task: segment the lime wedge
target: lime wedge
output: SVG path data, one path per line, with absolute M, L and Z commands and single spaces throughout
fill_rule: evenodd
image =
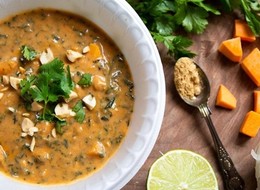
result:
M 190 151 L 186 150 L 174 150 L 164 154 L 160 159 L 156 160 L 150 169 L 147 181 L 147 190 L 218 190 L 218 186 L 216 177 L 214 172 L 211 166 L 207 160 L 202 156 Z

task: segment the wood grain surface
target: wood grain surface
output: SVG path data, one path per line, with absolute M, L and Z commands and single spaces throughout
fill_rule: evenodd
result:
M 211 117 L 222 142 L 229 153 L 237 169 L 246 182 L 246 190 L 256 190 L 255 169 L 255 162 L 250 153 L 259 143 L 260 133 L 253 139 L 239 133 L 240 127 L 246 113 L 253 109 L 253 91 L 258 88 L 245 73 L 242 69 L 239 63 L 232 62 L 227 59 L 217 51 L 219 45 L 222 41 L 232 37 L 234 26 L 233 22 L 237 15 L 222 15 L 220 16 L 212 16 L 209 20 L 209 24 L 206 31 L 201 35 L 190 35 L 194 43 L 191 48 L 197 55 L 194 59 L 203 69 L 208 76 L 211 84 L 211 96 L 209 102 L 209 106 L 212 112 Z M 222 180 L 216 158 L 213 142 L 205 121 L 201 117 L 198 110 L 187 105 L 180 99 L 174 87 L 173 80 L 173 70 L 174 60 L 166 54 L 164 48 L 158 47 L 162 59 L 166 83 L 166 105 L 164 117 L 161 129 L 156 143 L 150 155 L 143 166 L 128 184 L 122 190 L 145 190 L 147 177 L 149 169 L 154 161 L 160 157 L 162 153 L 175 149 L 187 149 L 200 154 L 206 158 L 211 164 L 216 174 L 220 190 L 224 189 Z M 220 84 L 224 84 L 237 98 L 237 108 L 232 111 L 215 106 L 216 95 Z M 243 43 L 244 57 L 254 48 L 260 46 L 259 38 L 255 43 Z

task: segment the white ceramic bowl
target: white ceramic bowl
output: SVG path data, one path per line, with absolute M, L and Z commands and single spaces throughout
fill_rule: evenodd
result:
M 44 8 L 53 8 L 67 11 L 78 14 L 90 20 L 101 28 L 109 35 L 122 51 L 129 64 L 133 76 L 135 87 L 135 96 L 136 96 L 133 115 L 129 130 L 124 142 L 117 152 L 103 168 L 88 178 L 82 179 L 70 184 L 54 186 L 42 186 L 23 183 L 9 178 L 0 173 L 0 189 L 11 190 L 40 190 L 38 189 L 50 190 L 114 190 L 122 188 L 137 172 L 141 167 L 150 153 L 156 141 L 161 125 L 163 117 L 165 105 L 165 84 L 161 61 L 155 44 L 148 31 L 134 10 L 127 4 L 125 0 L 68 0 L 64 1 L 58 0 L 0 0 L 0 19 L 23 11 L 41 7 Z

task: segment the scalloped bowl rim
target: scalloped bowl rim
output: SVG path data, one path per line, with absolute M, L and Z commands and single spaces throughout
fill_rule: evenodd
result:
M 43 1 L 35 0 L 0 0 L 0 19 L 4 18 L 13 14 L 36 8 L 50 8 L 72 12 L 82 16 L 93 22 L 108 34 L 117 45 L 123 53 L 129 64 L 133 76 L 135 87 L 135 101 L 134 110 L 128 133 L 124 141 L 117 152 L 111 157 L 105 166 L 92 175 L 68 184 L 54 185 L 35 185 L 21 182 L 10 178 L 0 173 L 0 187 L 9 190 L 15 189 L 24 190 L 40 190 L 38 189 L 51 190 L 92 189 L 99 190 L 109 189 L 113 190 L 122 188 L 139 170 L 149 155 L 157 139 L 161 126 L 163 118 L 165 106 L 165 81 L 160 57 L 156 46 L 149 32 L 137 14 L 125 0 L 68 0 L 64 1 L 56 0 L 47 0 Z

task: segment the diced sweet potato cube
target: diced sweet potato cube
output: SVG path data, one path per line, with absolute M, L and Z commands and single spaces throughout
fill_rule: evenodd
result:
M 259 88 L 260 84 L 260 52 L 258 48 L 256 48 L 243 60 L 241 65 L 243 69 L 246 73 L 253 81 Z
M 89 50 L 87 54 L 92 60 L 95 60 L 102 57 L 102 53 L 98 44 L 94 43 L 91 43 L 89 46 Z
M 247 22 L 242 20 L 236 19 L 235 22 L 235 24 L 234 37 L 240 37 L 242 41 L 252 42 L 256 40 L 256 38 L 249 26 L 248 26 Z
M 257 135 L 260 125 L 260 114 L 257 113 L 253 111 L 249 111 L 246 115 L 240 129 L 240 132 L 246 135 L 251 137 L 255 137 Z
M 234 38 L 223 41 L 219 47 L 219 52 L 220 52 L 230 60 L 234 62 L 238 62 L 242 59 L 243 53 L 242 48 L 241 41 L 240 37 L 236 37 L 238 38 Z
M 231 109 L 235 109 L 236 107 L 237 100 L 236 99 L 232 93 L 223 85 L 220 85 L 217 96 L 216 101 L 216 105 L 219 106 L 223 107 L 224 108 Z

